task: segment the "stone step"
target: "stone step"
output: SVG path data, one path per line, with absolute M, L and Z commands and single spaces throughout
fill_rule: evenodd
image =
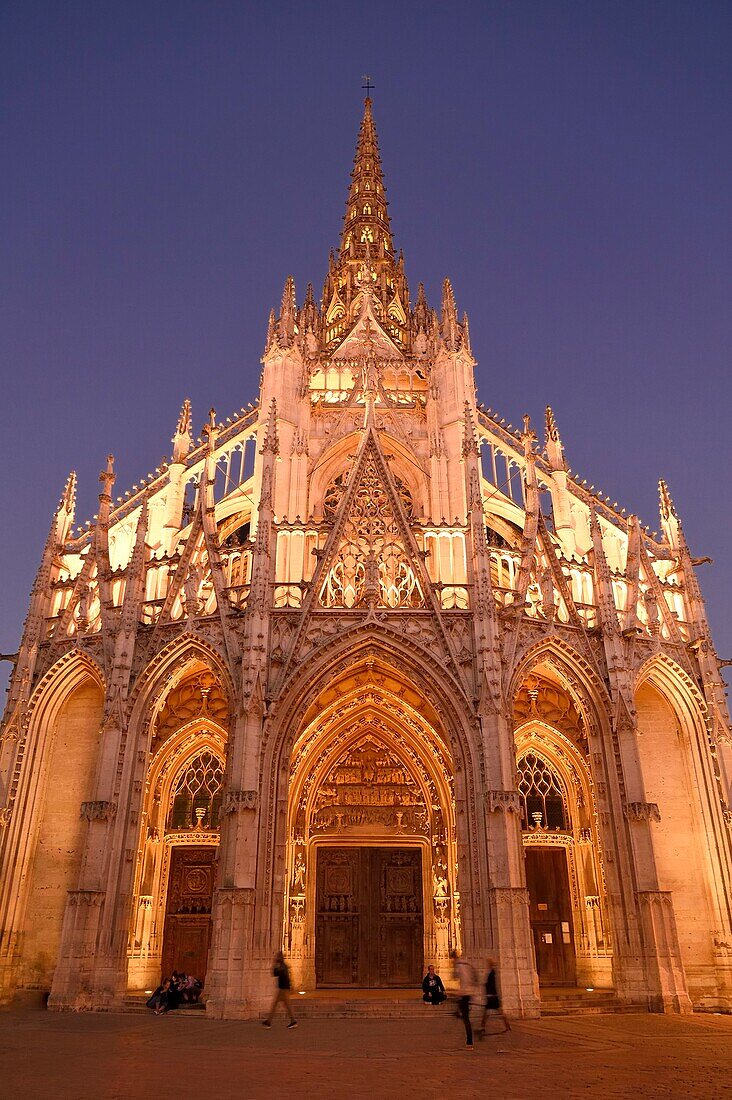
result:
M 606 1013 L 637 1012 L 639 1007 L 618 1002 L 615 990 L 595 990 L 565 989 L 545 990 L 541 992 L 540 1004 L 542 1016 L 576 1015 L 597 1015 Z
M 152 1012 L 147 1007 L 146 1003 L 149 998 L 149 994 L 136 994 L 132 993 L 125 996 L 121 1010 L 127 1013 L 135 1013 L 139 1014 Z M 205 1005 L 202 1001 L 195 1003 L 182 1005 L 172 1011 L 178 1014 L 192 1015 L 199 1015 L 205 1018 Z
M 300 1019 L 353 1018 L 420 1018 L 433 1019 L 438 1016 L 453 1011 L 446 1004 L 435 1006 L 425 1005 L 421 999 L 376 999 L 370 998 L 364 999 L 320 998 L 294 997 L 293 1002 L 293 1010 Z
M 425 1005 L 418 994 L 399 991 L 392 996 L 376 996 L 366 991 L 362 996 L 332 995 L 318 993 L 292 997 L 293 1010 L 299 1019 L 336 1019 L 340 1018 L 389 1019 L 403 1018 L 433 1020 L 453 1013 L 455 1003 L 452 999 L 438 1006 Z M 642 1011 L 641 1007 L 619 1003 L 614 989 L 589 992 L 574 990 L 543 991 L 540 1004 L 542 1016 L 585 1015 L 599 1015 L 607 1013 L 630 1013 Z M 147 994 L 127 994 L 121 1007 L 124 1012 L 140 1014 L 151 1012 L 146 1006 Z M 200 1002 L 192 1005 L 183 1005 L 173 1011 L 178 1015 L 205 1018 L 205 1003 Z M 473 1009 L 474 1017 L 480 1010 L 477 1004 Z

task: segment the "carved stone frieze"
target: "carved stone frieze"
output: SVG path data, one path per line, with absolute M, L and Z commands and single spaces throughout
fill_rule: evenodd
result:
M 624 811 L 626 818 L 630 821 L 653 821 L 660 822 L 661 817 L 658 805 L 656 803 L 642 802 L 631 802 L 625 804 Z
M 521 807 L 519 795 L 517 791 L 500 790 L 490 790 L 485 792 L 486 810 L 491 813 L 494 812 L 513 813 L 520 816 L 521 812 Z
M 82 819 L 89 821 L 110 821 L 114 820 L 117 810 L 117 804 L 107 800 L 86 801 L 81 804 L 80 815 Z
M 75 907 L 97 908 L 101 906 L 105 897 L 105 891 L 83 890 L 69 891 L 68 898 L 69 904 Z
M 229 790 L 225 795 L 222 812 L 225 815 L 246 810 L 255 810 L 258 804 L 258 792 L 255 790 Z
M 253 906 L 255 902 L 256 892 L 254 888 L 248 887 L 242 887 L 238 888 L 230 887 L 223 887 L 216 890 L 215 895 L 215 901 L 221 906 L 240 907 Z

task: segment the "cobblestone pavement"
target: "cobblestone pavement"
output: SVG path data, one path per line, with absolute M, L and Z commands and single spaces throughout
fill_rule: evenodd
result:
M 118 1098 L 230 1100 L 308 1096 L 328 1098 L 452 1098 L 623 1097 L 732 1097 L 732 1016 L 699 1015 L 689 1018 L 637 1015 L 562 1017 L 516 1023 L 510 1034 L 493 1035 L 466 1052 L 460 1022 L 437 1009 L 423 1019 L 303 1020 L 297 1029 L 287 1030 L 280 1015 L 269 1032 L 253 1022 L 208 1020 L 200 1015 L 57 1014 L 25 1009 L 0 1013 L 0 1095 L 1 1099 L 114 1100 Z

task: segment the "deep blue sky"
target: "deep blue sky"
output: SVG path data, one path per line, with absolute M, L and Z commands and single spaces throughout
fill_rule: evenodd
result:
M 167 456 L 180 401 L 190 395 L 198 428 L 212 404 L 223 418 L 256 396 L 268 310 L 278 303 L 286 274 L 295 275 L 300 301 L 308 279 L 321 291 L 329 246 L 337 243 L 361 109 L 361 73 L 370 72 L 396 242 L 403 248 L 413 291 L 421 279 L 435 303 L 445 274 L 453 279 L 459 308 L 469 312 L 481 399 L 516 424 L 526 410 L 541 426 L 546 402 L 554 406 L 571 467 L 657 528 L 656 478 L 667 477 L 693 551 L 716 559 L 700 573 L 719 650 L 732 657 L 730 501 L 732 90 L 732 4 L 707 2 L 381 3 L 97 2 L 0 3 L 0 354 L 3 406 L 3 468 L 0 483 L 0 650 L 16 649 L 30 588 L 52 511 L 70 467 L 80 472 L 80 520 L 96 511 L 97 475 L 109 450 L 117 456 L 119 494 Z

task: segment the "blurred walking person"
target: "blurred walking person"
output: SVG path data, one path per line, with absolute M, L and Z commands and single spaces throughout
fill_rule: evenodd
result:
M 464 1024 L 466 1037 L 466 1049 L 474 1050 L 472 1025 L 470 1019 L 470 1011 L 471 999 L 475 989 L 475 971 L 471 964 L 461 957 L 458 951 L 453 949 L 450 954 L 453 964 L 453 972 L 458 984 L 458 1013 Z
M 485 1036 L 486 1025 L 489 1014 L 494 1012 L 503 1022 L 505 1031 L 511 1031 L 510 1024 L 502 1009 L 501 1002 L 497 986 L 496 964 L 493 958 L 487 960 L 488 972 L 485 982 L 485 1005 L 478 1035 L 482 1040 Z
M 289 970 L 282 952 L 277 952 L 272 973 L 277 983 L 275 996 L 269 1014 L 262 1022 L 263 1026 L 269 1028 L 278 1004 L 282 1002 L 289 1017 L 288 1029 L 297 1027 L 297 1022 L 294 1017 L 291 1006 L 290 999 L 291 980 Z

